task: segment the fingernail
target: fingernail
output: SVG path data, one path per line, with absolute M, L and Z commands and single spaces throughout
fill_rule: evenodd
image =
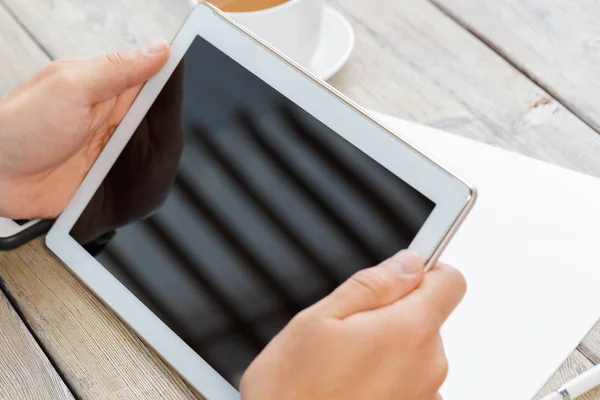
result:
M 415 274 L 423 272 L 424 268 L 424 262 L 420 256 L 416 252 L 408 250 L 403 250 L 392 257 L 388 261 L 389 265 L 398 272 L 403 275 L 408 275 Z
M 155 41 L 154 41 L 146 48 L 145 53 L 150 54 L 157 54 L 161 53 L 165 50 L 169 43 L 165 40 L 157 40 Z

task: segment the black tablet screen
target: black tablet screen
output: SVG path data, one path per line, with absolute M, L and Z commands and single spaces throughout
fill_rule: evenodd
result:
M 70 234 L 234 386 L 251 361 L 294 314 L 323 297 L 357 270 L 376 264 L 409 245 L 434 208 L 433 203 L 205 40 L 198 36 L 73 229 Z

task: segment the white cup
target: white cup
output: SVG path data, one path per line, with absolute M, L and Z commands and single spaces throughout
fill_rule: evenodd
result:
M 324 5 L 324 0 L 289 0 L 284 3 L 273 7 L 257 11 L 227 13 L 234 19 L 272 46 L 304 67 L 309 67 L 318 46 L 322 29 Z

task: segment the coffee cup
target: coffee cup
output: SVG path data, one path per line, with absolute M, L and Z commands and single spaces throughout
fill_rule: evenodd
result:
M 214 0 L 209 2 L 217 6 L 242 25 L 272 46 L 304 67 L 309 66 L 319 44 L 323 20 L 324 0 Z

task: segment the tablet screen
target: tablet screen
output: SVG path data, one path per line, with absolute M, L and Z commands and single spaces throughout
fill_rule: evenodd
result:
M 300 310 L 313 304 L 358 270 L 378 263 L 409 245 L 434 208 L 435 204 L 202 38 L 197 37 L 72 230 L 71 235 L 166 324 L 236 388 L 245 369 L 266 344 Z

